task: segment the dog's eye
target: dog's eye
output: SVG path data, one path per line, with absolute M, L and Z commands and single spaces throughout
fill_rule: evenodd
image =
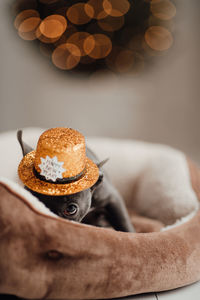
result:
M 65 210 L 64 213 L 67 215 L 73 215 L 77 212 L 78 208 L 79 207 L 75 204 L 69 204 Z

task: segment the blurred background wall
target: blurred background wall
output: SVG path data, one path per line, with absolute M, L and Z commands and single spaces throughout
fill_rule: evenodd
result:
M 174 38 L 175 44 L 170 54 L 165 57 L 146 71 L 137 77 L 129 75 L 118 77 L 102 77 L 97 80 L 91 78 L 86 80 L 64 76 L 45 61 L 43 57 L 37 54 L 32 46 L 18 37 L 13 27 L 12 19 L 9 13 L 8 0 L 0 0 L 0 36 L 1 40 L 0 55 L 0 128 L 1 132 L 19 128 L 36 126 L 45 128 L 59 126 L 73 127 L 81 131 L 84 135 L 105 136 L 120 138 L 130 138 L 168 144 L 178 148 L 189 154 L 194 159 L 200 162 L 200 84 L 199 80 L 200 72 L 200 37 L 199 32 L 200 0 L 177 0 L 177 9 L 175 34 Z

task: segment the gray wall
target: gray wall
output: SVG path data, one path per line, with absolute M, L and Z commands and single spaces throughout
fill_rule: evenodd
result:
M 0 0 L 0 36 L 1 40 L 0 53 L 0 132 L 18 128 L 30 126 L 44 127 L 65 126 L 76 128 L 86 135 L 102 135 L 123 138 L 131 138 L 169 144 L 185 151 L 195 159 L 200 161 L 200 102 L 199 98 L 200 86 L 199 78 L 200 72 L 199 66 L 200 40 L 199 29 L 200 5 L 198 0 L 177 0 L 177 13 L 175 29 L 175 45 L 169 56 L 158 62 L 140 77 L 125 76 L 118 79 L 109 77 L 98 80 L 84 80 L 71 78 L 67 76 L 63 76 L 49 65 L 43 56 L 37 54 L 37 52 L 29 42 L 25 42 L 19 38 L 14 30 L 8 11 L 8 0 Z

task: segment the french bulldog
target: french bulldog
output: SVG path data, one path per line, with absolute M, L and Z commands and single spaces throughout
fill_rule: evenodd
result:
M 96 183 L 90 188 L 74 194 L 62 196 L 52 196 L 38 193 L 25 187 L 28 190 L 37 198 L 42 202 L 54 213 L 63 218 L 79 222 L 100 226 L 100 223 L 104 224 L 111 225 L 115 230 L 127 232 L 136 232 L 131 222 L 124 202 L 121 196 L 117 190 L 112 184 L 109 178 L 102 168 L 108 159 L 105 160 L 99 163 L 97 156 L 86 146 L 86 156 L 95 162 L 99 169 L 99 177 Z M 17 138 L 21 147 L 23 156 L 34 150 L 22 140 L 22 132 L 20 129 L 17 133 Z M 102 215 L 104 220 L 103 223 L 97 221 L 102 219 Z

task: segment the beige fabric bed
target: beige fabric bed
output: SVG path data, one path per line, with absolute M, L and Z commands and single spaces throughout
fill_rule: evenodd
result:
M 166 290 L 176 288 L 200 280 L 200 217 L 198 197 L 200 197 L 200 174 L 198 169 L 183 153 L 162 145 L 156 145 L 134 141 L 99 138 L 88 138 L 86 143 L 103 159 L 110 155 L 110 161 L 105 168 L 124 197 L 133 223 L 138 233 L 124 233 L 105 228 L 101 228 L 90 225 L 80 224 L 62 219 L 50 212 L 47 208 L 28 192 L 23 189 L 17 178 L 17 165 L 21 158 L 21 152 L 16 140 L 16 132 L 11 132 L 0 135 L 0 210 L 1 214 L 0 221 L 0 293 L 14 294 L 21 297 L 35 299 L 39 298 L 56 299 L 100 299 L 118 297 L 140 293 Z M 34 147 L 41 130 L 32 128 L 25 131 L 24 139 Z

